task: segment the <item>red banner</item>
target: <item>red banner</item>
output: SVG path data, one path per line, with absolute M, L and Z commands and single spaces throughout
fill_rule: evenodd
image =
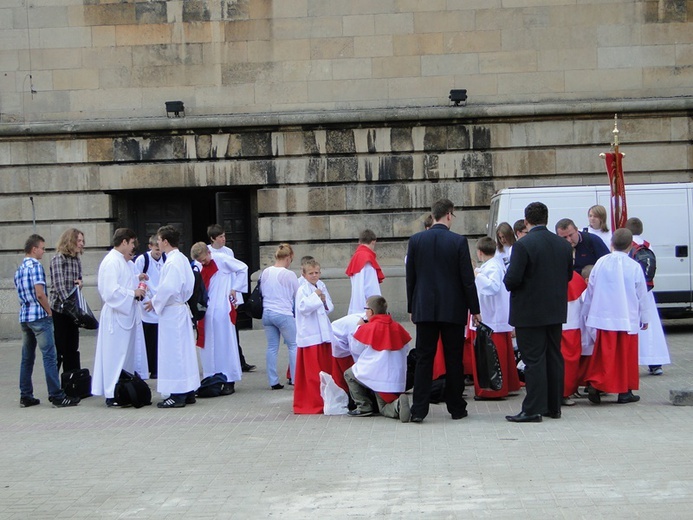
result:
M 613 232 L 617 229 L 625 227 L 627 219 L 627 210 L 625 188 L 625 183 L 622 164 L 623 154 L 619 152 L 613 153 L 604 153 L 607 173 L 609 178 L 610 190 L 611 223 Z

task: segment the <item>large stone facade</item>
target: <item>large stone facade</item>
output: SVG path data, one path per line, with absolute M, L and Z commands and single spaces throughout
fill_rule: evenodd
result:
M 692 164 L 693 2 L 670 0 L 653 1 L 497 0 L 473 1 L 191 0 L 151 1 L 61 0 L 7 0 L 0 9 L 0 302 L 0 336 L 17 335 L 16 302 L 12 279 L 26 237 L 36 228 L 52 248 L 63 229 L 74 225 L 85 232 L 88 247 L 83 259 L 90 301 L 99 302 L 94 289 L 96 269 L 107 248 L 113 228 L 134 218 L 124 199 L 132 194 L 243 188 L 252 201 L 251 225 L 258 268 L 267 264 L 278 241 L 294 243 L 298 257 L 310 253 L 321 261 L 332 291 L 338 295 L 337 315 L 345 310 L 349 285 L 342 273 L 360 230 L 370 226 L 380 238 L 378 251 L 389 277 L 382 288 L 397 318 L 405 315 L 402 267 L 407 237 L 418 230 L 433 198 L 448 196 L 461 208 L 454 230 L 474 236 L 484 235 L 490 196 L 503 187 L 605 183 L 606 179 L 598 153 L 608 150 L 614 114 L 618 111 L 628 182 L 691 181 Z M 446 97 L 452 87 L 469 89 L 468 106 L 452 107 Z M 176 99 L 185 102 L 185 118 L 166 118 L 163 102 Z

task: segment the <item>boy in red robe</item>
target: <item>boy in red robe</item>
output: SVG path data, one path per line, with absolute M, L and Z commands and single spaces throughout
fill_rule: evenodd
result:
M 350 279 L 351 285 L 351 297 L 348 312 L 348 314 L 357 314 L 363 312 L 367 298 L 374 295 L 381 295 L 380 284 L 384 279 L 384 275 L 377 261 L 375 252 L 376 236 L 372 230 L 366 229 L 359 234 L 359 244 L 347 267 L 346 272 Z

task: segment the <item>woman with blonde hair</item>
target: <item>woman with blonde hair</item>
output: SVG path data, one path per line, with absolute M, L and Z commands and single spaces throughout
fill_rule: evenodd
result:
M 589 226 L 582 230 L 598 236 L 599 236 L 610 250 L 611 245 L 611 238 L 612 234 L 607 225 L 607 212 L 605 207 L 601 205 L 594 205 L 588 209 L 588 218 Z
M 82 288 L 82 267 L 80 257 L 82 255 L 85 243 L 83 232 L 75 228 L 71 228 L 63 232 L 58 241 L 55 254 L 50 262 L 51 289 L 50 294 L 50 305 L 53 316 L 54 331 L 58 368 L 62 367 L 63 372 L 81 369 L 79 349 L 79 328 L 71 317 L 61 312 L 63 303 L 68 297 L 75 287 Z
M 277 371 L 277 359 L 281 334 L 289 351 L 289 361 L 291 380 L 295 378 L 296 352 L 296 327 L 294 314 L 295 296 L 299 286 L 297 275 L 288 269 L 294 257 L 293 248 L 287 243 L 280 243 L 275 253 L 275 264 L 265 269 L 260 276 L 261 289 L 263 297 L 263 310 L 262 321 L 267 340 L 266 362 L 268 379 L 271 389 L 277 390 L 285 387 L 280 383 Z
M 507 222 L 501 222 L 497 227 L 496 231 L 497 245 L 497 253 L 503 261 L 506 266 L 509 264 L 512 247 L 516 241 L 515 233 L 512 226 Z

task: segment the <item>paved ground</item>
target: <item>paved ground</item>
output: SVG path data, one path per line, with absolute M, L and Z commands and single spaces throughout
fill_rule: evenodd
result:
M 674 362 L 660 378 L 642 374 L 640 404 L 591 406 L 586 400 L 564 410 L 563 419 L 523 425 L 507 423 L 503 415 L 519 412 L 522 395 L 498 402 L 469 402 L 470 417 L 453 422 L 442 406 L 434 406 L 424 424 L 404 424 L 387 418 L 360 418 L 292 415 L 292 387 L 279 391 L 269 391 L 264 370 L 264 333 L 260 330 L 242 332 L 242 344 L 249 360 L 261 368 L 245 376 L 235 395 L 202 401 L 182 409 L 107 409 L 101 398 L 88 398 L 75 409 L 54 409 L 48 404 L 39 356 L 33 382 L 42 405 L 21 410 L 17 387 L 20 341 L 5 341 L 0 344 L 0 462 L 0 519 L 84 518 L 251 519 L 373 518 L 408 519 L 527 518 L 568 519 L 693 518 L 693 407 L 673 407 L 668 401 L 668 389 L 693 384 L 693 322 L 687 321 L 666 328 Z M 83 362 L 91 367 L 96 337 L 84 334 L 82 341 Z

